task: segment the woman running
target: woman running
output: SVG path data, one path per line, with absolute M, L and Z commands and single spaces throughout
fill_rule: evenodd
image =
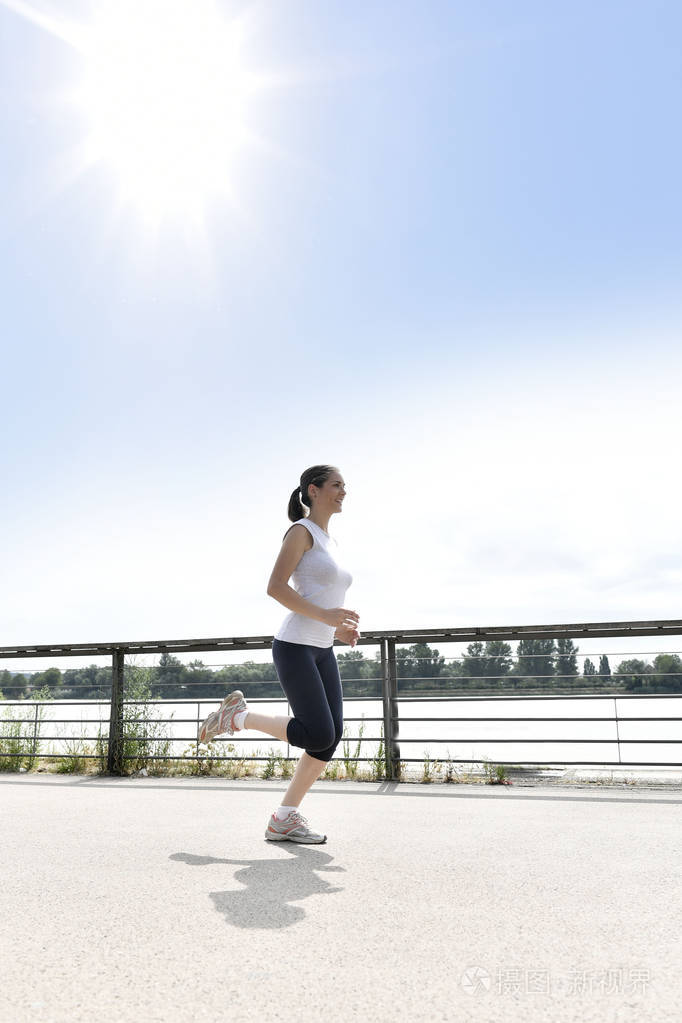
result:
M 265 834 L 266 840 L 324 844 L 327 837 L 312 830 L 298 808 L 304 796 L 331 760 L 343 733 L 343 702 L 341 682 L 333 645 L 335 638 L 354 646 L 359 638 L 359 614 L 342 606 L 353 576 L 339 565 L 333 553 L 338 544 L 327 531 L 331 515 L 341 512 L 346 490 L 342 476 L 334 466 L 318 465 L 305 470 L 289 501 L 288 518 L 294 523 L 285 534 L 266 592 L 290 610 L 272 641 L 272 655 L 278 678 L 293 712 L 293 717 L 257 713 L 249 709 L 241 690 L 231 692 L 199 728 L 199 742 L 208 742 L 216 735 L 248 729 L 258 730 L 304 750 L 280 807 L 271 816 Z M 292 576 L 295 589 L 287 583 Z

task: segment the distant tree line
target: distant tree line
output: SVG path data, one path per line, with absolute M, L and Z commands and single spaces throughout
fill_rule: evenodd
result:
M 424 643 L 397 648 L 396 657 L 399 695 L 467 693 L 489 694 L 530 691 L 545 693 L 613 692 L 632 693 L 682 693 L 682 660 L 677 654 L 661 653 L 650 663 L 638 658 L 622 660 L 612 674 L 607 655 L 600 656 L 598 666 L 586 657 L 580 671 L 578 665 L 578 649 L 571 639 L 557 639 L 521 639 L 513 656 L 510 644 L 503 641 L 472 642 L 463 656 L 450 660 Z M 153 699 L 214 699 L 237 687 L 249 697 L 281 698 L 282 692 L 273 663 L 249 661 L 216 669 L 198 659 L 185 664 L 172 654 L 163 653 L 157 666 L 143 667 L 126 663 L 126 684 Z M 0 699 L 38 698 L 38 693 L 57 699 L 109 699 L 111 684 L 111 667 L 90 666 L 62 671 L 57 666 L 26 675 L 5 670 L 0 673 Z M 378 652 L 370 659 L 361 649 L 337 650 L 337 659 L 346 697 L 381 696 L 381 658 Z

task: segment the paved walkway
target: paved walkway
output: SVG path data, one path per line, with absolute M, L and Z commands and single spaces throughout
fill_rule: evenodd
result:
M 0 1020 L 4 1023 L 44 1023 L 244 1021 L 455 1021 L 677 1023 L 682 999 L 682 907 L 681 790 L 317 782 L 301 807 L 313 826 L 327 831 L 327 844 L 311 846 L 264 842 L 265 822 L 285 791 L 284 781 L 73 777 L 27 774 L 0 776 L 0 904 Z

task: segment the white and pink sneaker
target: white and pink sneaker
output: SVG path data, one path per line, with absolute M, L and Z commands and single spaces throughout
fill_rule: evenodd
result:
M 327 836 L 314 832 L 310 827 L 305 817 L 297 810 L 291 810 L 285 820 L 278 820 L 276 812 L 272 814 L 265 833 L 266 840 L 275 841 L 290 841 L 309 844 L 321 844 L 326 842 Z
M 235 715 L 241 711 L 247 711 L 248 707 L 243 694 L 240 690 L 236 690 L 224 698 L 219 709 L 211 713 L 200 726 L 198 732 L 198 740 L 202 743 L 210 742 L 215 736 L 225 733 L 231 735 L 238 730 L 234 721 Z

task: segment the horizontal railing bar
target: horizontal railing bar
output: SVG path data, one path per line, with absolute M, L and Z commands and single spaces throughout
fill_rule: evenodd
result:
M 73 724 L 90 725 L 95 723 L 104 724 L 108 724 L 110 719 L 71 719 L 51 718 L 38 719 L 37 724 L 39 728 L 43 725 L 50 724 Z M 0 717 L 0 725 L 6 723 L 23 723 L 33 726 L 37 723 L 35 717 L 14 718 L 4 717 Z M 177 719 L 138 719 L 141 722 L 156 721 L 162 723 L 171 723 Z M 184 719 L 188 721 L 195 719 Z M 183 719 L 178 719 L 178 723 Z
M 583 653 L 578 650 L 572 651 L 568 654 L 560 654 L 556 649 L 549 654 L 528 653 L 528 654 L 511 655 L 507 653 L 499 654 L 489 654 L 484 651 L 481 655 L 465 653 L 438 655 L 441 660 L 448 661 L 466 659 L 476 660 L 477 658 L 490 660 L 505 659 L 511 656 L 520 658 L 551 657 L 558 659 L 563 656 L 567 657 L 574 656 L 578 658 L 592 659 L 596 654 L 587 652 Z M 234 662 L 203 662 L 198 669 L 232 667 Z M 640 655 L 661 654 L 675 654 L 682 655 L 682 650 L 647 650 L 638 651 Z M 600 651 L 599 656 L 603 655 L 610 657 L 630 655 L 632 651 Z M 433 655 L 417 656 L 410 654 L 409 661 L 433 661 Z M 335 649 L 348 645 L 341 643 L 334 643 Z M 161 668 L 161 665 L 153 665 L 148 667 Z M 190 664 L 184 666 L 189 668 Z
M 97 736 L 81 736 L 81 735 L 70 737 L 66 736 L 48 736 L 38 735 L 36 739 L 40 742 L 54 741 L 63 742 L 95 742 L 100 741 L 106 744 L 108 737 L 107 735 Z M 32 745 L 34 741 L 33 736 L 6 736 L 2 738 L 4 743 L 20 743 Z M 163 740 L 166 741 L 177 741 L 175 740 Z M 193 741 L 196 741 L 196 735 Z
M 667 677 L 682 678 L 682 671 L 665 672 L 654 669 L 649 672 L 635 669 L 622 672 L 612 671 L 605 675 L 596 672 L 592 674 L 573 673 L 540 675 L 529 671 L 525 674 L 515 674 L 469 675 L 459 674 L 455 675 L 415 676 L 404 675 L 399 672 L 397 676 L 398 681 L 442 681 L 450 679 L 454 681 L 467 681 L 476 680 L 483 681 L 496 680 L 509 683 L 527 678 L 538 679 L 573 679 L 577 680 L 598 679 L 605 681 L 626 678 L 634 676 L 657 679 Z M 166 680 L 157 682 L 151 681 L 147 683 L 150 687 L 179 685 L 183 688 L 189 688 L 194 686 L 225 685 L 223 680 L 202 679 L 204 680 L 176 682 Z M 379 675 L 372 677 L 354 677 L 342 676 L 342 682 L 380 681 Z M 249 685 L 259 685 L 276 684 L 278 679 L 249 680 Z M 87 688 L 87 686 L 79 687 L 65 685 L 65 688 Z M 145 670 L 155 670 L 152 665 Z M 15 686 L 6 688 L 20 688 Z
M 499 700 L 516 703 L 521 699 L 528 701 L 536 698 L 528 695 L 523 698 L 507 696 L 501 698 L 495 693 L 486 697 L 479 693 L 477 697 L 454 695 L 448 696 L 440 696 L 399 697 L 397 702 L 407 706 L 411 704 L 427 707 L 432 703 L 469 703 Z M 199 703 L 206 709 L 212 705 L 220 705 L 220 697 L 198 697 L 192 700 L 168 698 L 160 700 L 125 701 L 125 706 L 136 707 L 146 704 L 151 707 L 176 706 L 180 708 Z M 0 710 L 13 708 L 58 707 L 69 707 L 70 701 L 66 700 L 26 701 L 0 700 Z M 618 694 L 571 694 L 565 696 L 557 695 L 553 698 L 572 700 L 587 700 L 591 695 L 610 701 L 626 699 Z M 381 697 L 376 695 L 367 696 L 346 696 L 343 703 L 381 703 Z M 649 699 L 659 698 L 678 699 L 682 698 L 682 692 L 644 695 L 640 693 L 640 698 Z M 276 698 L 257 701 L 249 695 L 248 700 L 249 704 L 258 707 L 264 704 L 274 704 L 287 702 Z M 90 707 L 109 707 L 109 701 L 92 701 Z M 73 706 L 87 706 L 87 704 L 76 704 Z
M 156 755 L 145 756 L 144 760 L 178 760 L 183 762 L 208 761 L 213 761 L 218 760 L 222 762 L 230 760 L 244 761 L 245 757 L 226 755 L 217 757 L 208 753 L 208 755 L 196 757 L 191 757 Z M 377 757 L 347 757 L 342 756 L 333 759 L 337 762 L 354 761 L 364 761 L 370 763 L 376 762 Z M 254 756 L 248 759 L 254 761 L 269 761 L 273 759 L 272 755 L 259 757 Z M 279 760 L 290 761 L 298 761 L 299 757 L 278 757 Z M 139 759 L 136 755 L 132 754 L 123 756 L 122 759 L 127 760 L 134 760 Z M 288 780 L 286 779 L 274 779 L 277 780 Z
M 59 759 L 106 759 L 106 755 L 83 753 L 72 754 L 66 753 L 48 753 L 44 754 L 36 753 L 27 754 L 15 753 L 0 753 L 0 757 L 9 757 L 30 756 L 35 759 L 48 759 L 52 760 Z M 196 757 L 175 756 L 145 755 L 144 760 L 173 760 L 190 763 L 217 760 L 236 760 L 243 761 L 245 757 L 235 756 L 222 756 L 218 758 L 213 755 L 209 754 Z M 272 760 L 273 756 L 253 756 L 248 758 L 251 761 L 267 761 Z M 345 760 L 366 760 L 373 763 L 377 758 L 371 757 L 369 758 L 338 758 Z M 297 761 L 298 757 L 288 757 L 278 756 L 278 760 Z M 136 755 L 124 755 L 122 759 L 132 760 L 139 759 Z M 11 772 L 3 772 L 1 777 Z
M 108 693 L 103 685 L 93 684 L 84 684 L 72 685 L 68 683 L 64 683 L 59 685 L 59 689 L 47 690 L 51 692 L 64 691 L 70 692 L 79 689 L 87 689 L 91 690 L 95 689 L 104 690 L 103 698 L 108 698 L 111 693 Z M 27 685 L 3 685 L 3 692 L 12 689 L 25 689 Z M 37 687 L 31 678 L 26 678 L 26 682 L 32 689 Z
M 436 641 L 458 641 L 511 638 L 579 638 L 587 636 L 650 636 L 675 633 L 682 634 L 682 620 L 650 620 L 646 621 L 632 621 L 515 626 L 459 627 L 440 629 L 426 629 L 422 628 L 372 631 L 364 630 L 356 645 L 374 645 L 382 639 L 395 639 L 398 643 L 427 638 Z M 237 650 L 271 648 L 274 635 L 250 637 L 231 637 L 192 639 L 64 644 L 17 645 L 0 647 L 0 658 L 87 655 L 99 653 L 105 655 L 121 649 L 127 653 L 209 650 L 229 648 Z
M 401 736 L 401 743 L 522 743 L 551 743 L 555 742 L 581 744 L 599 743 L 678 744 L 682 743 L 682 739 L 605 737 L 601 738 L 574 737 L 564 738 L 503 737 L 487 736 L 448 737 L 410 738 Z M 196 733 L 189 736 L 155 736 L 125 735 L 124 741 L 140 743 L 197 743 Z M 37 739 L 41 742 L 53 741 L 65 743 L 74 742 L 107 742 L 106 735 L 91 736 L 87 735 L 70 736 L 38 734 Z M 384 742 L 384 736 L 350 736 L 346 739 L 355 743 Z M 11 743 L 34 744 L 34 736 L 4 736 L 4 742 Z M 261 737 L 239 737 L 238 742 L 250 744 L 264 742 Z M 214 737 L 210 742 L 234 742 L 234 737 Z M 271 737 L 271 742 L 287 742 L 282 740 Z
M 512 694 L 444 694 L 436 696 L 419 695 L 398 697 L 400 703 L 418 703 L 491 701 L 577 700 L 606 699 L 610 700 L 671 699 L 680 699 L 682 693 L 668 692 L 664 693 L 587 693 L 541 694 L 526 693 Z M 69 705 L 74 706 L 88 706 L 109 702 L 95 699 L 86 701 L 56 700 L 27 700 L 0 700 L 0 708 L 20 706 L 24 707 Z M 124 700 L 124 706 L 173 704 L 174 705 L 221 703 L 219 697 L 170 698 L 156 700 Z M 345 702 L 380 702 L 381 696 L 358 696 L 345 696 Z M 248 698 L 250 703 L 287 703 L 286 699 L 279 697 Z
M 406 717 L 395 715 L 391 719 L 395 721 L 420 723 L 447 722 L 467 723 L 472 722 L 512 722 L 516 723 L 553 722 L 605 722 L 616 723 L 614 716 L 564 717 L 542 716 L 526 717 L 517 716 L 505 717 L 440 717 L 436 718 L 424 717 Z M 674 716 L 626 716 L 618 716 L 618 722 L 642 722 L 646 721 L 673 722 L 682 721 L 682 717 Z M 38 726 L 49 724 L 75 724 L 90 725 L 94 723 L 109 724 L 109 719 L 100 719 L 92 720 L 45 718 L 38 722 Z M 147 723 L 164 724 L 196 723 L 196 716 L 188 719 L 172 718 L 135 718 L 135 724 Z M 344 715 L 344 722 L 375 722 L 384 720 L 384 716 L 370 717 L 364 716 L 358 717 Z M 35 718 L 0 718 L 0 724 L 6 723 L 35 724 Z
M 480 737 L 471 736 L 465 737 L 427 738 L 407 738 L 400 736 L 400 743 L 485 743 L 489 744 L 508 743 L 528 744 L 541 743 L 570 743 L 579 745 L 588 744 L 664 744 L 681 745 L 682 739 L 662 739 L 646 738 L 642 739 L 604 738 L 538 738 L 522 737 L 518 738 Z M 124 741 L 140 743 L 196 743 L 196 736 L 161 737 L 129 735 L 125 737 Z M 40 742 L 53 741 L 63 742 L 84 741 L 92 742 L 101 741 L 106 742 L 106 738 L 85 736 L 72 737 L 56 736 L 38 736 Z M 31 746 L 34 741 L 32 736 L 11 736 L 4 741 Z M 383 742 L 383 737 L 362 736 L 364 737 L 348 737 L 348 741 L 355 743 Z M 234 737 L 214 737 L 210 742 L 223 744 L 234 741 Z M 262 739 L 246 737 L 238 741 L 246 743 L 262 743 Z M 272 742 L 287 742 L 273 737 Z
M 450 694 L 446 692 L 437 695 L 419 694 L 398 696 L 401 702 L 430 702 L 514 700 L 596 699 L 623 700 L 652 699 L 674 699 L 682 697 L 682 692 L 646 693 L 626 693 L 616 692 L 580 693 L 570 692 L 549 694 L 545 693 L 525 692 L 500 694 L 499 692 L 479 693 L 454 693 Z M 124 705 L 151 704 L 155 705 L 172 704 L 221 703 L 219 696 L 196 697 L 170 697 L 155 699 L 124 699 Z M 83 706 L 109 702 L 107 700 L 94 699 L 78 701 L 66 699 L 62 700 L 32 700 L 27 698 L 20 700 L 0 700 L 0 708 L 4 706 L 37 706 L 62 705 Z M 345 702 L 380 701 L 381 695 L 344 695 Z M 248 697 L 250 703 L 286 703 L 286 698 L 275 696 L 271 697 Z
M 100 704 L 109 705 L 109 700 L 95 699 L 78 701 L 66 699 L 62 700 L 53 699 L 41 700 L 0 700 L 0 708 L 7 706 L 90 706 Z M 190 704 L 196 706 L 197 703 L 206 704 L 222 702 L 220 697 L 210 697 L 176 698 L 170 697 L 161 699 L 142 699 L 138 700 L 124 699 L 124 705 L 129 706 L 139 705 Z M 286 703 L 286 697 L 249 697 L 249 703 Z M 367 696 L 369 697 L 355 697 L 349 698 L 360 700 L 366 699 L 377 701 L 380 697 Z
M 473 737 L 421 738 L 406 738 L 400 735 L 400 743 L 487 743 L 491 744 L 502 743 L 517 743 L 521 744 L 542 743 L 605 744 L 682 744 L 680 739 L 619 739 L 615 737 L 603 738 L 522 738 Z M 196 736 L 171 738 L 165 737 L 149 737 L 133 735 L 126 736 L 126 740 L 140 743 L 155 742 L 196 742 Z M 384 737 L 348 737 L 348 741 L 355 743 L 382 742 Z M 210 742 L 234 742 L 234 737 L 221 737 L 214 737 Z M 262 742 L 262 739 L 251 739 L 246 737 L 239 742 Z M 13 741 L 32 742 L 29 737 Z M 287 741 L 273 738 L 272 742 L 284 742 Z M 62 737 L 45 737 L 46 741 L 50 738 L 62 739 Z
M 397 699 L 401 702 L 427 702 L 480 699 L 484 700 L 545 699 L 637 699 L 674 698 L 682 696 L 682 689 L 635 693 L 613 689 L 566 690 L 560 689 L 551 693 L 538 693 L 536 688 L 510 688 L 501 692 L 499 688 L 488 690 L 477 688 L 473 691 L 439 689 L 435 692 L 425 690 L 410 694 L 398 692 Z M 98 697 L 76 701 L 65 697 L 60 700 L 60 694 L 55 693 L 43 699 L 0 698 L 0 707 L 12 705 L 28 706 L 58 704 L 68 704 L 84 706 L 110 703 L 110 697 Z M 222 695 L 197 695 L 192 697 L 164 695 L 143 700 L 126 700 L 126 704 L 146 703 L 155 705 L 193 703 L 220 704 Z M 345 701 L 381 701 L 381 694 L 377 692 L 368 694 L 344 695 Z M 248 695 L 249 702 L 275 703 L 282 702 L 282 697 L 257 697 Z
M 597 767 L 608 766 L 622 767 L 622 766 L 668 768 L 675 768 L 682 767 L 682 763 L 672 762 L 665 762 L 609 761 L 571 761 L 567 760 L 557 761 L 543 760 L 541 764 L 527 761 L 514 761 L 505 759 L 504 766 L 524 766 L 541 768 L 552 766 L 562 767 L 567 766 L 593 766 Z M 445 762 L 462 763 L 482 763 L 471 758 L 445 758 Z M 401 758 L 402 763 L 423 763 L 423 758 Z M 365 758 L 371 761 L 375 758 Z
M 540 764 L 527 761 L 505 761 L 505 766 L 514 766 L 539 769 L 554 766 L 561 768 L 565 766 L 602 767 L 650 767 L 665 769 L 682 767 L 682 763 L 673 762 L 669 763 L 630 761 L 549 761 L 545 760 Z M 187 757 L 151 755 L 144 758 L 148 760 L 175 760 L 188 763 L 220 760 L 224 761 L 233 760 L 243 761 L 244 757 L 228 756 L 218 758 L 211 756 Z M 39 754 L 31 754 L 36 759 L 103 759 L 99 754 Z M 376 757 L 339 757 L 330 762 L 376 763 Z M 471 758 L 448 758 L 438 762 L 473 764 L 484 763 Z M 401 762 L 423 764 L 423 758 L 401 758 Z M 249 758 L 253 761 L 270 761 L 272 757 L 254 757 Z M 296 761 L 298 757 L 280 757 L 285 761 Z M 138 759 L 133 755 L 122 757 L 126 760 Z M 0 753 L 0 757 L 17 755 Z M 278 781 L 287 779 L 274 779 Z
M 35 727 L 37 739 L 45 739 L 49 737 L 43 734 L 43 730 L 54 725 L 71 724 L 81 725 L 85 729 L 96 725 L 108 728 L 109 720 L 105 719 L 99 719 L 87 721 L 70 721 L 58 719 L 44 719 L 36 723 L 34 719 L 6 719 L 0 718 L 0 726 L 6 723 L 30 726 L 32 738 Z M 68 741 L 82 738 L 81 733 L 77 735 L 61 735 L 54 737 L 61 740 Z M 17 738 L 27 739 L 27 736 L 0 735 L 0 741 L 10 741 Z M 103 739 L 108 741 L 108 730 Z
M 669 744 L 678 745 L 682 744 L 682 739 L 654 739 L 648 738 L 642 739 L 594 738 L 532 738 L 524 737 L 520 738 L 472 737 L 449 737 L 442 739 L 429 737 L 428 741 L 422 738 L 409 739 L 400 735 L 400 744 L 407 743 L 458 743 L 487 743 L 491 744 L 504 743 L 517 743 L 521 744 L 542 743 L 571 743 L 580 745 L 587 744 L 614 744 L 622 746 L 628 744 Z M 353 739 L 353 741 L 371 741 L 363 737 L 361 740 Z
M 520 689 L 524 693 L 523 683 L 529 678 L 535 682 L 541 680 L 554 680 L 555 683 L 563 679 L 570 678 L 575 679 L 575 684 L 566 689 L 560 690 L 561 694 L 575 694 L 576 685 L 587 689 L 589 684 L 580 676 L 538 675 L 516 676 L 409 676 L 397 675 L 397 681 L 399 685 L 406 682 L 448 682 L 461 689 L 462 683 L 500 681 L 502 685 L 490 688 L 492 692 L 498 694 L 502 689 L 511 694 Z M 645 680 L 650 685 L 658 685 L 663 678 L 677 678 L 682 680 L 682 672 L 653 672 L 648 674 L 644 672 L 629 671 L 598 677 L 610 680 L 598 685 L 591 685 L 585 694 L 625 696 L 629 695 L 626 690 L 620 689 L 611 692 L 603 687 L 614 683 L 620 685 L 618 679 L 627 679 L 633 676 Z M 195 687 L 208 688 L 221 686 L 222 690 L 226 690 L 226 684 L 210 680 L 198 682 L 183 683 L 180 688 L 185 691 Z M 90 686 L 73 686 L 65 685 L 57 689 L 48 690 L 50 699 L 56 694 L 75 691 L 77 689 L 94 689 Z M 349 678 L 341 676 L 342 684 L 373 682 L 379 683 L 381 679 Z M 244 683 L 251 687 L 275 685 L 279 680 L 257 680 Z M 156 688 L 172 688 L 177 683 L 167 682 L 148 682 L 150 690 Z M 166 702 L 187 699 L 197 700 L 197 697 L 166 696 L 159 698 Z M 17 690 L 24 691 L 27 687 L 23 685 L 5 685 L 3 691 Z M 110 694 L 104 693 L 99 697 L 91 697 L 89 702 L 103 702 L 110 698 Z M 28 699 L 16 698 L 0 702 L 28 702 Z M 672 695 L 682 692 L 682 687 L 662 695 Z M 198 697 L 208 700 L 220 700 L 218 696 Z M 351 699 L 363 697 L 347 697 Z M 260 699 L 268 700 L 267 696 Z
M 482 690 L 478 688 L 474 691 L 453 690 L 421 691 L 414 693 L 397 693 L 397 699 L 401 702 L 422 702 L 471 701 L 479 699 L 486 701 L 496 700 L 569 699 L 616 699 L 623 700 L 636 699 L 677 698 L 682 696 L 682 689 L 635 693 L 618 690 L 565 690 L 559 689 L 551 694 L 538 692 L 536 688 L 528 689 L 508 690 L 501 693 L 499 689 Z M 220 703 L 220 696 L 196 696 L 192 698 L 166 696 L 154 700 L 125 702 L 174 703 L 191 702 Z M 381 695 L 378 693 L 347 695 L 343 698 L 348 702 L 371 701 L 381 701 Z M 250 701 L 258 699 L 265 703 L 279 702 L 280 697 L 264 697 L 258 698 L 249 696 Z
M 103 700 L 96 698 L 88 700 L 77 701 L 67 700 L 56 700 L 50 699 L 44 700 L 33 700 L 27 699 L 23 700 L 10 700 L 4 699 L 0 700 L 0 708 L 8 706 L 63 706 L 67 705 L 74 706 L 90 706 L 100 704 L 104 704 L 109 705 L 109 699 Z M 196 703 L 196 699 L 190 702 Z
M 234 760 L 243 761 L 245 757 L 235 756 L 216 756 L 209 754 L 204 756 L 192 757 L 157 755 L 145 755 L 145 760 L 175 760 L 189 763 L 219 760 L 221 761 Z M 29 754 L 36 759 L 103 759 L 102 754 L 66 754 L 49 753 L 45 754 Z M 337 761 L 360 761 L 374 763 L 377 757 L 338 757 Z M 249 758 L 250 761 L 271 761 L 273 756 L 254 756 Z M 292 761 L 297 761 L 299 757 L 288 757 L 278 756 L 277 760 Z M 0 757 L 13 757 L 22 755 L 15 753 L 0 753 Z M 133 760 L 139 759 L 135 754 L 122 756 L 122 759 Z
M 442 681 L 450 679 L 457 682 L 474 680 L 483 681 L 497 680 L 506 683 L 510 683 L 527 678 L 538 679 L 553 679 L 557 680 L 570 679 L 580 680 L 584 685 L 584 680 L 596 678 L 604 682 L 636 676 L 646 678 L 682 678 L 682 671 L 665 672 L 653 669 L 648 672 L 644 670 L 630 670 L 622 672 L 612 671 L 605 675 L 596 673 L 586 675 L 579 673 L 541 675 L 530 672 L 526 674 L 515 674 L 469 675 L 459 674 L 455 675 L 413 676 L 398 674 L 398 681 Z M 184 689 L 197 686 L 226 685 L 224 680 L 202 679 L 202 680 L 175 682 L 166 680 L 148 682 L 149 687 L 157 687 L 178 685 Z M 344 683 L 355 682 L 380 681 L 380 676 L 368 677 L 341 676 Z M 278 679 L 256 679 L 249 681 L 248 685 L 270 685 L 278 683 Z M 88 686 L 71 686 L 64 682 L 64 689 L 88 688 Z M 7 686 L 6 688 L 23 688 L 19 686 Z M 154 666 L 150 666 L 146 670 L 154 670 Z
M 47 753 L 43 754 L 39 753 L 6 752 L 0 752 L 0 757 L 21 757 L 22 759 L 28 756 L 34 759 L 60 759 L 67 758 L 90 759 L 106 759 L 106 754 L 97 754 L 81 753 L 77 754 L 61 753 Z M 3 772 L 3 776 L 10 772 Z
M 594 722 L 601 721 L 615 723 L 616 719 L 612 716 L 608 717 L 522 717 L 515 716 L 511 717 L 446 717 L 432 718 L 395 716 L 391 719 L 403 722 L 453 722 L 466 723 L 475 721 L 480 722 Z M 619 715 L 618 722 L 663 721 L 669 722 L 682 721 L 682 717 L 623 717 Z M 348 718 L 344 717 L 344 721 L 353 721 L 363 720 L 363 718 Z M 384 718 L 364 718 L 365 721 L 382 720 Z
M 581 652 L 577 649 L 563 656 L 555 649 L 549 653 L 534 653 L 522 654 L 516 653 L 492 654 L 484 652 L 480 655 L 465 653 L 450 655 L 438 653 L 438 657 L 441 662 L 447 662 L 459 660 L 483 661 L 512 659 L 518 661 L 525 659 L 540 658 L 560 660 L 562 656 L 590 659 L 600 656 L 612 657 L 632 655 L 633 651 L 615 651 Z M 199 667 L 199 671 L 234 667 L 234 662 L 202 662 Z M 637 650 L 638 656 L 661 655 L 682 655 L 682 650 Z M 155 671 L 165 670 L 163 665 L 143 665 L 126 666 L 126 671 L 139 667 Z M 427 662 L 434 660 L 434 655 L 421 657 L 409 654 L 407 658 L 410 662 Z M 61 647 L 54 651 L 50 647 L 45 656 L 55 651 L 55 656 L 65 656 Z M 77 672 L 85 669 L 69 668 L 64 672 Z M 181 667 L 192 670 L 192 666 L 183 662 Z M 0 648 L 7 651 L 15 651 L 23 648 Z M 99 665 L 97 670 L 106 670 L 108 665 Z M 334 644 L 334 648 L 339 649 L 347 644 Z M 18 657 L 34 655 L 19 652 Z M 403 659 L 399 655 L 397 661 L 399 665 Z M 404 652 L 398 649 L 398 654 Z M 598 669 L 594 674 L 599 675 Z
M 578 699 L 582 700 L 589 699 L 629 700 L 634 699 L 678 698 L 682 696 L 682 692 L 650 693 L 611 693 L 607 692 L 591 693 L 567 693 L 544 694 L 524 693 L 502 695 L 498 693 L 480 694 L 457 694 L 432 696 L 397 696 L 401 702 L 434 702 L 469 701 L 482 700 L 486 701 L 499 700 L 547 700 L 560 699 L 565 700 Z M 348 701 L 360 698 L 354 697 L 346 697 Z M 376 699 L 374 696 L 368 699 Z

